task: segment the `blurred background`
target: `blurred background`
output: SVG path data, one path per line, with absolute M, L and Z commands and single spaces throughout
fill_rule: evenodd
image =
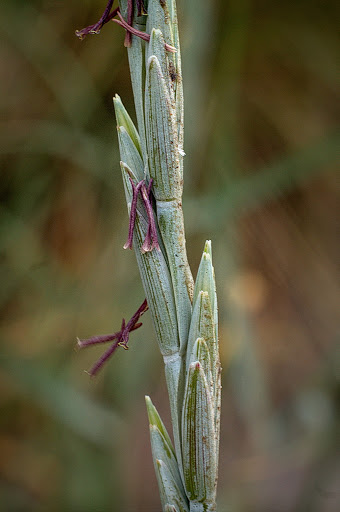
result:
M 340 108 L 338 81 L 340 4 L 335 0 L 273 2 L 266 0 L 178 0 L 182 46 L 186 112 L 184 208 L 189 258 L 195 276 L 205 239 L 212 239 L 219 300 L 223 388 L 219 512 L 337 512 L 340 508 L 339 420 L 340 416 L 339 271 L 339 180 Z M 6 512 L 48 511 L 53 512 L 160 512 L 160 503 L 151 459 L 144 395 L 149 393 L 169 427 L 169 414 L 162 365 L 149 314 L 143 317 L 144 326 L 131 336 L 129 351 L 120 350 L 95 380 L 85 374 L 103 349 L 75 352 L 75 338 L 116 331 L 124 315 L 128 319 L 144 299 L 134 254 L 122 248 L 127 236 L 127 216 L 120 174 L 112 97 L 118 91 L 130 113 L 134 112 L 123 30 L 113 24 L 106 25 L 99 36 L 90 36 L 80 43 L 73 32 L 100 19 L 106 0 L 1 0 L 0 13 L 1 204 L 0 209 L 1 278 L 0 431 L 0 508 Z

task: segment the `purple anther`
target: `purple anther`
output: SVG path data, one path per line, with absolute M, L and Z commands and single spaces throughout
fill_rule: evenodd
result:
M 133 0 L 126 0 L 128 1 L 127 12 L 127 24 L 132 27 L 133 21 L 134 7 L 134 3 Z M 131 42 L 132 40 L 130 31 L 126 31 L 125 39 L 124 42 L 124 46 L 127 47 L 131 47 Z
M 104 353 L 92 367 L 87 373 L 92 377 L 94 377 L 99 371 L 105 363 L 113 354 L 119 345 L 119 341 L 117 340 L 108 350 L 104 352 Z
M 144 183 L 141 188 L 141 192 L 142 198 L 144 203 L 148 218 L 148 228 L 146 237 L 141 248 L 141 252 L 143 253 L 151 251 L 154 249 L 160 250 L 157 233 L 156 224 L 154 219 L 154 215 L 153 210 L 150 199 L 151 187 L 150 182 L 147 189 Z
M 137 12 L 139 17 L 140 16 L 144 14 L 146 14 L 146 8 L 145 10 L 144 0 L 136 0 L 137 8 Z
M 147 190 L 148 197 L 150 198 L 151 194 L 152 184 L 153 184 L 153 180 L 154 179 L 150 178 Z
M 103 13 L 98 22 L 94 24 L 84 28 L 81 30 L 76 30 L 76 34 L 82 41 L 86 35 L 90 34 L 99 34 L 102 27 L 105 24 L 118 14 L 116 13 L 119 11 L 119 7 L 115 8 L 111 13 L 112 6 L 113 4 L 113 0 L 109 0 L 105 9 Z
M 148 219 L 148 227 L 146 236 L 141 248 L 141 253 L 149 252 L 155 249 L 160 250 L 158 239 L 157 230 L 152 205 L 150 200 L 151 196 L 152 179 L 151 178 L 147 188 L 145 184 L 145 180 L 140 181 L 136 186 L 130 176 L 130 181 L 132 188 L 132 198 L 130 210 L 129 229 L 128 238 L 124 246 L 124 249 L 132 249 L 133 235 L 137 212 L 137 206 L 138 194 L 140 193 L 144 204 Z
M 132 26 L 127 23 L 121 15 L 121 14 L 118 10 L 118 15 L 119 19 L 115 19 L 111 20 L 113 21 L 121 26 L 126 30 L 132 34 L 148 42 L 150 41 L 150 35 L 145 32 L 136 29 Z M 165 44 L 164 46 L 167 51 L 173 53 L 177 52 L 176 48 L 166 43 Z
M 120 331 L 118 331 L 118 332 L 106 335 L 93 336 L 93 337 L 84 340 L 78 339 L 77 340 L 77 341 L 79 348 L 83 348 L 88 346 L 107 342 L 112 341 L 118 337 Z
M 128 238 L 125 244 L 124 245 L 124 249 L 132 249 L 133 235 L 134 228 L 136 219 L 137 207 L 137 202 L 139 190 L 140 190 L 144 183 L 144 179 L 136 185 L 132 182 L 134 181 L 130 178 L 129 177 L 132 188 L 132 193 L 133 193 L 130 211 L 129 228 Z
M 127 15 L 127 23 L 131 28 L 133 24 L 134 6 L 134 1 L 132 0 L 128 0 Z M 140 16 L 145 12 L 144 0 L 136 0 L 137 10 L 137 15 Z M 126 34 L 124 44 L 127 47 L 131 47 L 131 36 L 132 34 L 130 30 L 126 30 Z
M 84 28 L 81 30 L 76 30 L 75 33 L 81 40 L 89 34 L 99 34 L 102 27 L 111 20 L 122 26 L 126 30 L 126 34 L 124 44 L 127 48 L 131 46 L 131 36 L 132 34 L 146 41 L 150 41 L 150 35 L 133 27 L 134 1 L 136 1 L 138 16 L 146 12 L 145 7 L 144 0 L 128 0 L 127 13 L 127 21 L 125 21 L 120 12 L 119 6 L 111 12 L 113 0 L 109 0 L 105 9 L 101 17 L 97 23 Z M 164 48 L 168 51 L 173 53 L 177 51 L 174 47 L 166 43 Z M 118 14 L 119 20 L 114 19 Z
M 129 334 L 143 325 L 139 320 L 142 315 L 148 310 L 147 300 L 145 299 L 134 315 L 133 315 L 126 325 L 125 319 L 122 320 L 121 329 L 117 332 L 109 335 L 95 336 L 86 340 L 78 340 L 78 344 L 80 348 L 87 347 L 94 344 L 106 342 L 116 340 L 104 353 L 88 372 L 91 377 L 96 375 L 105 363 L 112 355 L 119 346 L 121 346 L 125 349 L 128 349 Z
M 126 326 L 126 329 L 130 332 L 136 329 L 142 325 L 141 323 L 137 328 L 137 324 L 141 316 L 148 310 L 148 306 L 147 301 L 145 298 L 143 302 L 141 305 L 128 322 Z

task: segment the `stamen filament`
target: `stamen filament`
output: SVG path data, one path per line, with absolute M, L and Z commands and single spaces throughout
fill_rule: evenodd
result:
M 137 186 L 134 184 L 132 179 L 130 178 L 132 189 L 133 194 L 130 211 L 129 230 L 127 242 L 124 245 L 124 249 L 132 249 L 133 235 L 134 228 L 136 219 L 138 194 L 140 189 L 144 183 L 144 181 L 143 180 L 137 184 Z
M 112 21 L 118 24 L 124 28 L 126 30 L 132 34 L 148 42 L 150 41 L 150 35 L 145 32 L 137 30 L 126 22 L 119 11 L 118 10 L 117 16 L 118 14 L 119 19 L 113 19 Z M 176 48 L 166 43 L 165 44 L 165 49 L 170 52 L 173 53 L 177 52 Z
M 91 377 L 95 376 L 105 363 L 112 355 L 115 351 L 119 345 L 119 340 L 117 340 L 112 346 L 107 349 L 104 353 L 92 367 L 89 371 L 88 373 Z
M 160 250 L 156 225 L 154 217 L 154 212 L 150 201 L 152 182 L 152 178 L 149 183 L 147 188 L 145 184 L 145 180 L 140 181 L 136 186 L 130 176 L 130 181 L 132 188 L 132 200 L 130 210 L 129 230 L 127 242 L 124 245 L 124 249 L 132 249 L 134 227 L 136 222 L 138 194 L 140 192 L 146 211 L 148 219 L 148 227 L 146 236 L 141 248 L 142 253 L 148 252 L 154 249 Z
M 133 0 L 128 0 L 127 19 L 127 24 L 131 26 L 132 26 L 133 22 L 133 13 L 134 9 Z M 131 42 L 132 40 L 130 31 L 126 31 L 125 39 L 124 42 L 124 46 L 127 47 L 131 47 Z
M 78 338 L 77 341 L 79 347 L 82 348 L 96 344 L 101 343 L 112 341 L 117 338 L 120 332 L 120 331 L 117 332 L 112 334 L 95 336 L 92 337 L 84 340 Z
M 149 196 L 151 191 L 151 186 L 149 182 L 148 190 L 144 183 L 141 189 L 141 193 L 142 197 L 146 210 L 148 218 L 148 229 L 146 237 L 141 249 L 143 253 L 153 250 L 155 248 L 160 251 L 160 248 L 158 242 L 156 224 L 155 225 L 154 215 Z
M 131 46 L 131 36 L 132 34 L 148 42 L 150 39 L 150 35 L 133 27 L 134 4 L 133 0 L 128 0 L 127 21 L 125 21 L 120 12 L 119 6 L 110 12 L 113 4 L 113 0 L 109 0 L 103 13 L 99 20 L 94 24 L 86 27 L 80 30 L 75 31 L 76 35 L 82 40 L 89 34 L 99 34 L 102 27 L 111 20 L 123 27 L 126 31 L 126 34 L 124 44 L 127 48 Z M 137 5 L 138 17 L 145 11 L 144 0 L 136 0 Z M 165 43 L 165 49 L 170 52 L 174 53 L 177 51 L 175 47 Z M 120 20 L 114 19 L 117 14 Z

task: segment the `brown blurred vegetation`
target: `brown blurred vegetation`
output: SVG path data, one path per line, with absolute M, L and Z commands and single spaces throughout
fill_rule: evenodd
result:
M 335 0 L 273 2 L 242 0 L 179 0 L 186 108 L 186 167 L 184 202 L 188 251 L 195 274 L 205 238 L 212 239 L 219 296 L 221 349 L 223 368 L 223 411 L 219 503 L 219 512 L 335 512 L 340 509 L 339 420 L 340 361 L 339 338 L 339 177 L 340 110 L 338 80 L 340 7 Z M 149 317 L 145 316 L 143 328 L 131 336 L 130 351 L 121 351 L 94 381 L 83 373 L 101 352 L 74 352 L 75 338 L 112 331 L 139 306 L 144 297 L 133 253 L 122 251 L 127 231 L 127 217 L 119 172 L 119 158 L 111 96 L 118 91 L 130 113 L 134 112 L 123 32 L 111 23 L 99 35 L 79 42 L 73 32 L 99 19 L 105 0 L 2 0 L 0 10 L 1 203 L 0 210 L 1 275 L 0 440 L 0 509 L 9 512 L 47 511 L 130 512 L 161 510 L 150 454 L 144 395 L 149 393 L 169 425 L 169 415 L 161 362 Z

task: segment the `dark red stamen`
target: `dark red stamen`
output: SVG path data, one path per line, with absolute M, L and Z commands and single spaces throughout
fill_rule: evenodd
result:
M 127 24 L 130 26 L 132 26 L 133 22 L 133 18 L 134 10 L 133 0 L 128 0 L 127 15 Z M 131 47 L 131 40 L 132 40 L 130 31 L 126 31 L 125 39 L 124 42 L 124 46 L 127 47 Z
M 136 0 L 137 8 L 138 17 L 139 16 L 143 16 L 141 15 L 146 14 L 146 8 L 145 10 L 144 0 Z
M 126 47 L 131 47 L 131 36 L 132 34 L 148 42 L 150 39 L 150 35 L 133 27 L 134 0 L 128 0 L 127 19 L 126 22 L 121 15 L 119 7 L 115 8 L 112 12 L 110 12 L 113 4 L 113 0 L 109 0 L 105 9 L 101 17 L 98 22 L 75 32 L 78 37 L 82 40 L 89 34 L 99 34 L 102 27 L 111 20 L 123 27 L 126 31 L 126 35 L 124 43 Z M 137 6 L 138 16 L 146 12 L 144 2 L 143 0 L 136 0 Z M 164 48 L 168 51 L 173 53 L 177 51 L 174 47 L 166 43 Z M 120 20 L 114 19 L 117 14 Z
M 141 252 L 145 253 L 154 249 L 160 250 L 158 239 L 156 226 L 152 207 L 150 199 L 152 180 L 151 179 L 147 190 L 145 183 L 141 188 L 141 193 L 142 197 L 146 210 L 148 218 L 148 229 L 147 234 L 141 249 Z
M 122 320 L 121 329 L 117 332 L 109 335 L 95 336 L 86 340 L 78 340 L 78 344 L 80 348 L 87 347 L 94 344 L 116 340 L 104 353 L 97 362 L 96 362 L 88 373 L 91 377 L 96 375 L 98 372 L 119 346 L 121 346 L 125 349 L 128 349 L 129 334 L 143 325 L 139 320 L 142 315 L 148 310 L 147 300 L 145 299 L 134 315 L 133 315 L 126 325 L 125 323 L 125 319 Z
M 113 0 L 109 0 L 105 9 L 101 17 L 98 22 L 94 24 L 84 28 L 81 30 L 76 30 L 76 34 L 82 41 L 86 35 L 90 34 L 99 34 L 102 27 L 105 24 L 118 14 L 116 13 L 119 11 L 119 7 L 116 8 L 110 13 L 113 4 Z
M 124 245 L 124 249 L 128 249 L 126 248 L 132 249 L 133 235 L 134 228 L 136 219 L 138 193 L 144 182 L 142 181 L 137 184 L 137 187 L 133 182 L 131 178 L 130 179 L 133 194 L 130 211 L 129 230 L 127 242 Z
M 146 187 L 144 179 L 135 186 L 130 176 L 130 181 L 132 188 L 132 200 L 130 210 L 129 230 L 127 242 L 125 243 L 124 248 L 132 249 L 134 227 L 135 225 L 137 213 L 137 206 L 138 194 L 140 193 L 145 207 L 148 219 L 148 227 L 146 236 L 141 248 L 142 253 L 148 252 L 154 249 L 160 250 L 158 239 L 157 230 L 152 205 L 150 200 L 151 196 L 152 178 L 149 182 L 148 187 Z
M 79 348 L 83 348 L 92 345 L 100 343 L 104 343 L 107 342 L 112 341 L 117 337 L 118 337 L 120 331 L 118 331 L 118 332 L 106 335 L 93 336 L 93 337 L 84 340 L 80 339 L 77 340 Z
M 132 34 L 148 42 L 150 41 L 150 35 L 145 32 L 141 31 L 138 30 L 133 27 L 127 23 L 121 15 L 119 11 L 117 12 L 119 19 L 113 19 L 112 21 L 120 25 L 121 26 L 126 30 Z M 167 51 L 174 53 L 177 51 L 176 48 L 166 43 L 165 44 L 164 46 Z
M 147 193 L 149 200 L 151 196 L 151 190 L 153 182 L 153 180 L 151 177 L 150 179 L 147 190 Z

